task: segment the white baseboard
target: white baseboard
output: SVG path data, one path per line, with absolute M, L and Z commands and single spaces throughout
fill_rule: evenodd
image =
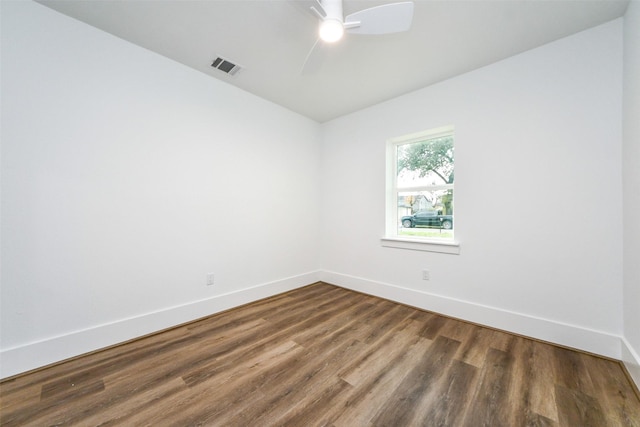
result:
M 322 271 L 320 277 L 322 281 L 356 291 L 398 302 L 418 308 L 525 336 L 585 351 L 620 360 L 622 355 L 621 344 L 621 337 L 604 332 L 581 327 L 474 303 L 384 283 L 328 271 Z
M 640 389 L 640 355 L 636 352 L 628 341 L 623 336 L 622 341 L 622 361 L 627 369 L 631 377 L 635 383 L 637 388 Z
M 103 348 L 107 347 L 185 323 L 238 306 L 304 286 L 319 281 L 320 271 L 312 272 L 259 285 L 214 297 L 156 311 L 78 331 L 7 349 L 0 351 L 0 379 L 5 378 Z
M 640 386 L 640 357 L 624 338 L 608 333 L 522 314 L 380 282 L 328 271 L 314 271 L 206 299 L 145 314 L 15 347 L 0 351 L 0 379 L 8 377 L 159 331 L 264 298 L 320 281 L 460 319 L 616 359 L 622 360 L 636 383 Z

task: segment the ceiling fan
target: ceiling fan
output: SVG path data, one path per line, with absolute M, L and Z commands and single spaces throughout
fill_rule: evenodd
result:
M 311 0 L 309 9 L 319 20 L 318 39 L 307 56 L 302 69 L 302 74 L 309 74 L 320 68 L 326 53 L 327 46 L 340 40 L 345 32 L 354 34 L 369 35 L 378 35 L 408 31 L 411 26 L 414 4 L 410 1 L 387 4 L 365 9 L 359 11 L 343 17 L 342 0 Z

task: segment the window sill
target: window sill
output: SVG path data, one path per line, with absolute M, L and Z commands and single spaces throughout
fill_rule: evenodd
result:
M 381 240 L 382 247 L 386 247 L 422 251 L 434 252 L 459 255 L 460 251 L 460 245 L 458 241 L 446 242 L 432 240 L 398 237 L 383 237 Z

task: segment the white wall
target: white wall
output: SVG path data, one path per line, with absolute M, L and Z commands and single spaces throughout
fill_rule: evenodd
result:
M 319 124 L 35 3 L 2 1 L 2 197 L 1 376 L 5 376 L 157 330 L 317 280 L 318 254 Z M 207 272 L 215 272 L 215 286 L 204 286 Z
M 634 0 L 629 4 L 624 20 L 624 98 L 623 109 L 624 113 L 623 140 L 624 238 L 624 333 L 626 344 L 623 348 L 623 359 L 637 384 L 640 386 L 640 221 L 640 154 L 640 1 Z
M 323 125 L 321 266 L 327 281 L 484 324 L 619 358 L 622 329 L 622 193 L 621 189 L 622 19 L 617 20 L 441 83 L 329 122 Z M 380 240 L 384 233 L 385 143 L 387 139 L 447 125 L 455 125 L 456 173 L 456 235 L 461 244 L 460 256 L 381 247 Z M 431 270 L 431 281 L 420 280 L 423 268 Z

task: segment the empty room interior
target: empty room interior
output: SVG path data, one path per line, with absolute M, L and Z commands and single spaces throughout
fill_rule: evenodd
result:
M 2 425 L 547 425 L 640 426 L 640 10 L 640 0 L 415 0 L 411 2 L 348 0 L 177 1 L 1 0 L 1 156 L 0 411 Z M 318 40 L 318 28 L 328 21 L 339 22 L 342 39 L 332 42 Z M 411 160 L 410 149 L 428 147 L 426 157 Z

